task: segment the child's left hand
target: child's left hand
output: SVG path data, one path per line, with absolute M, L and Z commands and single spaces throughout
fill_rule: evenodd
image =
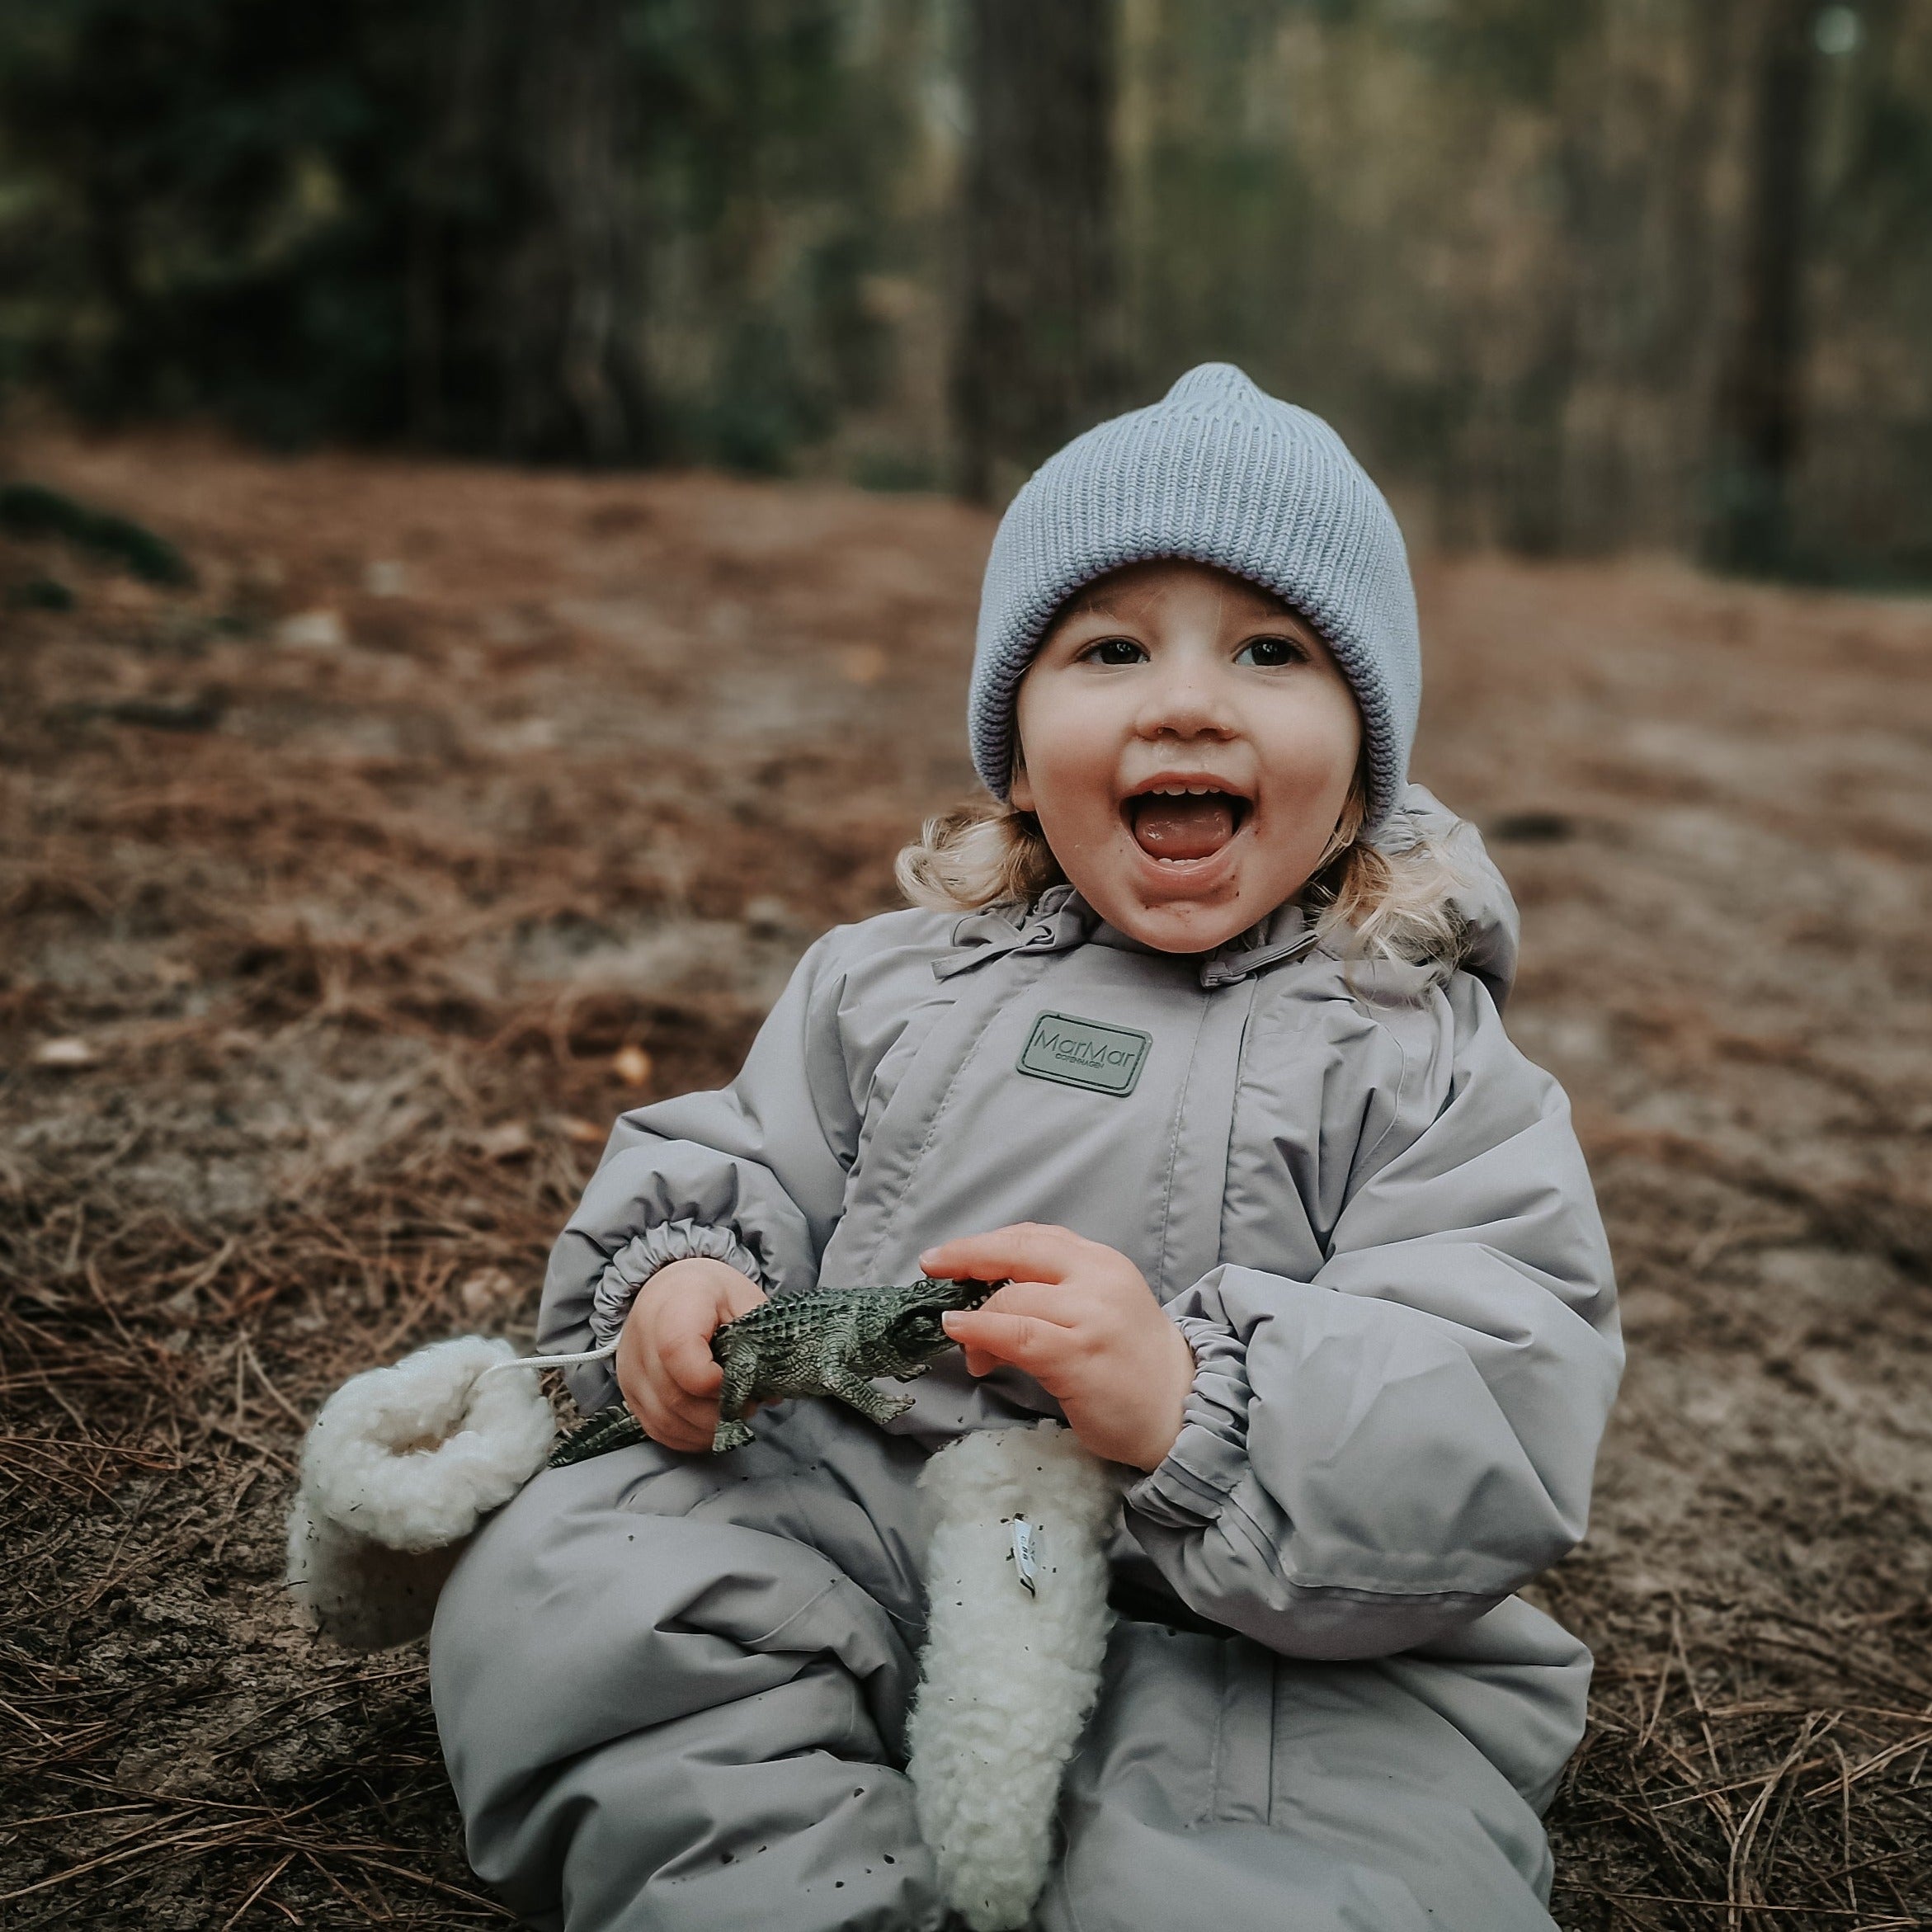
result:
M 945 1315 L 945 1331 L 964 1347 L 968 1372 L 980 1376 L 1001 1362 L 1021 1368 L 1060 1402 L 1070 1428 L 1094 1454 L 1150 1472 L 1164 1458 L 1180 1431 L 1196 1366 L 1190 1345 L 1162 1311 L 1138 1269 L 1123 1254 L 1057 1226 L 1025 1223 L 948 1242 L 921 1255 L 921 1265 L 931 1276 L 1001 1280 L 1006 1283 L 980 1309 Z

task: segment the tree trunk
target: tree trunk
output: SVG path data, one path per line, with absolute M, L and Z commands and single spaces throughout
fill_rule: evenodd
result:
M 1115 0 L 967 0 L 967 64 L 972 121 L 962 211 L 963 286 L 953 384 L 963 492 L 982 501 L 1006 496 L 1044 455 L 1100 417 L 1116 398 L 1119 375 L 1112 125 L 1116 87 Z
M 1736 330 L 1719 388 L 1713 513 L 1707 546 L 1711 560 L 1722 568 L 1771 574 L 1787 569 L 1792 560 L 1788 490 L 1800 450 L 1802 412 L 1802 312 L 1808 161 L 1818 58 L 1812 40 L 1817 0 L 1767 0 L 1755 76 L 1742 285 Z
M 615 463 L 648 456 L 651 444 L 641 346 L 641 238 L 627 165 L 626 106 L 631 78 L 621 42 L 622 0 L 467 0 L 453 29 L 444 128 L 429 173 L 412 293 L 417 429 L 427 441 L 484 448 L 525 459 Z

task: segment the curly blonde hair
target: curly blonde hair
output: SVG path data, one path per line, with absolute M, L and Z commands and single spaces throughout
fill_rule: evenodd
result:
M 1359 774 L 1329 843 L 1298 901 L 1310 913 L 1324 943 L 1354 959 L 1454 966 L 1467 950 L 1469 929 L 1457 898 L 1469 884 L 1449 851 L 1450 839 L 1423 835 L 1385 849 L 1364 837 L 1366 789 Z M 926 821 L 919 838 L 900 851 L 894 869 L 900 888 L 912 903 L 939 911 L 973 912 L 1002 905 L 1025 906 L 1067 879 L 1034 816 L 1005 802 L 988 799 L 967 803 Z

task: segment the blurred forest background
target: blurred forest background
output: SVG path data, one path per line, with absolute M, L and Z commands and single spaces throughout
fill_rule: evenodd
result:
M 100 420 L 211 414 L 276 445 L 349 441 L 594 464 L 704 464 L 1000 498 L 1064 436 L 1216 356 L 1333 418 L 1391 490 L 1418 541 L 1562 554 L 1660 546 L 1735 568 L 1871 585 L 1932 575 L 1932 5 L 1901 0 L 344 0 L 318 8 L 243 0 L 8 0 L 0 12 L 0 380 Z
M 1631 1355 L 1585 1545 L 1534 1590 L 1596 1652 L 1590 1726 L 1550 1819 L 1565 1932 L 1932 1932 L 1932 0 L 0 0 L 0 1920 L 12 1932 L 487 1927 L 510 1919 L 469 1869 L 417 1647 L 360 1656 L 299 1628 L 284 1590 L 286 1506 L 309 1419 L 346 1376 L 468 1329 L 530 1341 L 543 1261 L 621 1110 L 727 1080 L 806 944 L 894 902 L 893 855 L 922 818 L 973 785 L 958 719 L 993 507 L 1066 436 L 1216 356 L 1332 418 L 1390 491 L 1411 535 L 1430 667 L 1417 774 L 1482 829 L 1525 916 L 1510 1035 L 1566 1085 L 1617 1256 Z

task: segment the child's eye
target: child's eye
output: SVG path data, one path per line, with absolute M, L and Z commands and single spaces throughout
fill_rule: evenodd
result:
M 1269 667 L 1279 667 L 1306 662 L 1309 657 L 1306 647 L 1291 636 L 1270 636 L 1251 639 L 1237 654 L 1235 663 Z
M 1108 667 L 1120 667 L 1147 661 L 1147 653 L 1141 644 L 1126 637 L 1102 639 L 1090 646 L 1081 653 L 1082 660 Z

